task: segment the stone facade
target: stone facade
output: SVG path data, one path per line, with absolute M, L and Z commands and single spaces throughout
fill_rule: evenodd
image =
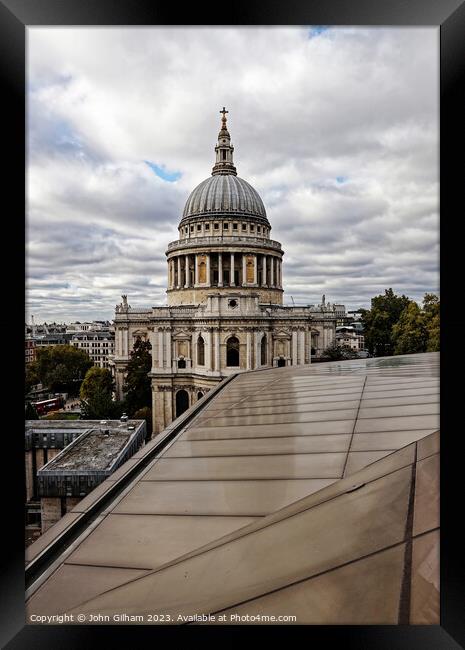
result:
M 226 124 L 226 111 L 222 110 L 222 125 L 215 150 L 216 160 L 211 177 L 202 182 L 189 196 L 179 227 L 179 239 L 169 244 L 166 252 L 168 267 L 167 291 L 168 305 L 148 309 L 132 309 L 124 296 L 115 313 L 115 353 L 110 363 L 115 376 L 117 397 L 122 399 L 124 378 L 130 353 L 137 338 L 148 339 L 151 344 L 152 355 L 153 431 L 158 433 L 223 378 L 233 373 L 275 366 L 308 364 L 334 341 L 336 324 L 344 306 L 333 306 L 323 300 L 318 307 L 283 306 L 282 271 L 283 251 L 279 242 L 270 239 L 270 227 L 261 198 L 247 182 L 237 177 L 232 154 L 233 150 Z

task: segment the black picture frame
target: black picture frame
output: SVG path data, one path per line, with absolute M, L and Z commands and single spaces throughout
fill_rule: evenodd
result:
M 266 3 L 249 0 L 209 7 L 196 4 L 184 7 L 147 0 L 0 0 L 0 70 L 4 89 L 2 155 L 6 168 L 2 193 L 4 260 L 7 252 L 13 252 L 13 259 L 5 268 L 3 279 L 10 292 L 2 321 L 5 351 L 3 373 L 7 381 L 4 389 L 2 483 L 3 561 L 1 619 L 1 646 L 14 650 L 21 648 L 91 648 L 116 642 L 137 648 L 148 642 L 187 641 L 201 632 L 208 641 L 229 645 L 253 638 L 289 643 L 298 631 L 306 644 L 318 648 L 328 647 L 355 648 L 444 650 L 465 646 L 465 578 L 463 542 L 460 536 L 462 477 L 464 471 L 463 430 L 459 409 L 463 396 L 461 373 L 461 334 L 465 331 L 460 283 L 460 265 L 463 245 L 459 232 L 463 211 L 463 178 L 465 147 L 465 4 L 460 0 L 323 0 L 308 2 L 289 0 L 284 3 L 270 0 Z M 44 25 L 347 25 L 437 26 L 440 31 L 440 109 L 441 297 L 441 437 L 443 442 L 441 473 L 441 626 L 303 626 L 217 627 L 61 626 L 24 626 L 24 533 L 23 522 L 24 482 L 22 425 L 17 421 L 23 406 L 21 387 L 24 381 L 23 360 L 22 318 L 24 314 L 25 172 L 25 35 L 27 26 Z

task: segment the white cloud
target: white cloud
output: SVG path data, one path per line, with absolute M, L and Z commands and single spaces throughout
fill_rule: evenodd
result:
M 121 292 L 128 293 L 131 304 L 154 304 L 165 301 L 166 265 L 164 253 L 167 243 L 177 237 L 177 227 L 188 192 L 211 173 L 221 105 L 227 105 L 238 174 L 255 186 L 263 198 L 273 230 L 271 236 L 281 242 L 285 251 L 283 277 L 286 294 L 301 302 L 314 302 L 325 292 L 329 300 L 353 306 L 368 305 L 369 299 L 389 286 L 416 299 L 438 287 L 438 31 L 434 28 L 334 28 L 310 39 L 305 28 L 190 28 L 28 28 L 29 95 L 28 242 L 28 311 L 38 319 L 111 318 Z M 143 161 L 149 161 L 182 175 L 176 182 L 164 182 Z

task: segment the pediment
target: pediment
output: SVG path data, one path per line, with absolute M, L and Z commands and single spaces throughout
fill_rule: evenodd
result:
M 178 332 L 177 332 L 172 335 L 172 339 L 176 341 L 179 340 L 191 340 L 191 334 L 188 332 L 182 330 Z
M 290 333 L 283 330 L 281 330 L 276 333 L 274 333 L 273 337 L 276 339 L 289 339 L 291 338 L 291 334 Z

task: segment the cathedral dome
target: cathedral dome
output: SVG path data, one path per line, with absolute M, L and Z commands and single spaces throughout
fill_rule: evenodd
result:
M 246 181 L 238 177 L 233 159 L 234 148 L 231 143 L 230 135 L 226 125 L 226 111 L 223 107 L 222 114 L 222 123 L 215 149 L 216 158 L 211 177 L 201 182 L 191 193 L 185 205 L 181 222 L 194 217 L 246 217 L 257 218 L 269 225 L 264 205 L 257 191 Z
M 231 215 L 256 217 L 267 220 L 264 204 L 256 190 L 247 182 L 232 173 L 226 174 L 216 174 L 201 182 L 191 193 L 186 203 L 183 213 L 183 219 L 200 216 Z

